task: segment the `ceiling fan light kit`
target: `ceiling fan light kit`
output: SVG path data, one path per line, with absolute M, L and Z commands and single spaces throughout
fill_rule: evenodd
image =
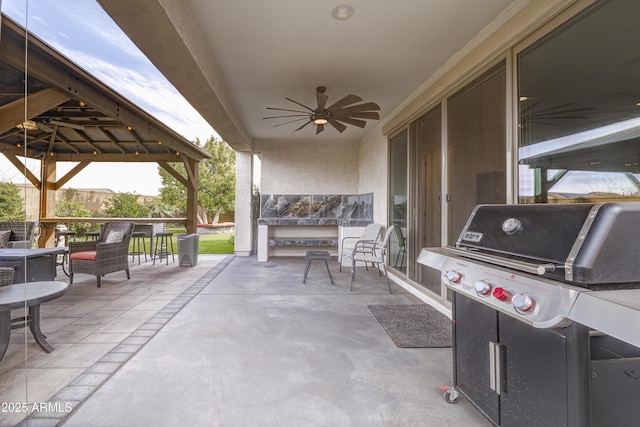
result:
M 330 125 L 341 133 L 348 127 L 345 124 L 353 125 L 362 128 L 366 126 L 366 119 L 375 120 L 380 120 L 380 115 L 376 112 L 381 109 L 378 104 L 371 102 L 359 103 L 364 100 L 358 96 L 353 94 L 347 95 L 331 105 L 327 107 L 328 96 L 325 94 L 326 88 L 320 85 L 316 90 L 317 108 L 313 109 L 290 98 L 284 98 L 304 108 L 303 110 L 269 107 L 267 109 L 272 110 L 289 112 L 294 114 L 264 117 L 264 119 L 292 119 L 276 125 L 276 127 L 292 123 L 304 121 L 302 125 L 293 131 L 295 132 L 300 130 L 312 122 L 316 125 L 316 135 L 322 132 L 326 124 Z

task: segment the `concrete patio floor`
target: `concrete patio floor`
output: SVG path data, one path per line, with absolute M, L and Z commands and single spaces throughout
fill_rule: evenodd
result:
M 56 351 L 46 355 L 23 330 L 13 331 L 9 350 L 0 364 L 0 401 L 43 405 L 25 420 L 26 413 L 17 410 L 0 414 L 1 426 L 179 426 L 487 426 L 491 425 L 462 397 L 453 405 L 445 402 L 437 385 L 451 382 L 451 348 L 397 348 L 369 310 L 368 304 L 413 304 L 422 302 L 394 283 L 391 296 L 377 270 L 359 268 L 353 292 L 349 292 L 349 271 L 338 272 L 337 262 L 330 263 L 335 285 L 330 284 L 324 265 L 317 260 L 311 267 L 306 284 L 302 284 L 304 258 L 273 258 L 267 263 L 257 263 L 255 257 L 201 255 L 197 267 L 180 267 L 176 264 L 131 263 L 131 281 L 121 272 L 105 276 L 102 288 L 95 287 L 95 277 L 79 274 L 65 296 L 42 305 L 42 328 Z

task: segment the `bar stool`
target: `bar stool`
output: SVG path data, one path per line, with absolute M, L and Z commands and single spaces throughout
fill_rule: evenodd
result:
M 60 246 L 60 244 L 63 238 L 64 238 L 64 245 L 62 246 L 68 246 L 68 242 L 72 240 L 72 241 L 76 241 L 76 237 L 77 233 L 76 231 L 68 230 L 60 230 L 56 229 L 55 232 L 55 245 L 56 247 Z
M 307 251 L 305 256 L 306 264 L 303 279 L 303 284 L 306 284 L 307 275 L 310 268 L 311 262 L 315 260 L 323 260 L 324 262 L 332 285 L 334 284 L 332 276 L 328 266 L 328 261 L 330 261 L 331 257 L 330 253 L 327 251 Z
M 172 262 L 175 262 L 174 254 L 174 250 L 172 238 L 173 234 L 172 232 L 163 232 L 154 234 L 156 239 L 153 257 L 153 266 L 155 263 L 156 257 L 160 257 L 160 262 L 164 256 L 166 259 L 166 263 L 168 266 L 168 256 L 171 255 L 172 257 Z M 171 247 L 171 250 L 169 250 L 169 243 Z M 158 251 L 158 246 L 160 247 Z
M 99 237 L 100 233 L 99 231 L 89 231 L 85 233 L 85 241 L 91 240 L 95 240 Z
M 131 236 L 132 240 L 132 251 L 127 254 L 132 256 L 132 261 L 134 261 L 136 254 L 138 257 L 138 265 L 140 265 L 140 255 L 144 254 L 145 262 L 147 262 L 146 246 L 145 242 L 146 232 L 133 232 Z M 140 241 L 142 241 L 142 252 L 140 249 Z

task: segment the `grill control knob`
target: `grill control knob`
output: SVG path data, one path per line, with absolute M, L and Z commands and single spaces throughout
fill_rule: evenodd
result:
M 527 313 L 531 312 L 535 305 L 533 300 L 528 294 L 521 293 L 514 296 L 512 300 L 512 304 L 517 311 L 521 313 Z
M 488 296 L 491 294 L 492 288 L 493 288 L 491 284 L 484 280 L 479 280 L 474 283 L 474 288 L 477 294 L 481 296 Z
M 447 279 L 450 284 L 457 284 L 461 282 L 462 278 L 462 274 L 454 270 L 449 270 L 444 273 L 445 278 Z
M 510 300 L 511 296 L 510 292 L 509 292 L 503 288 L 499 287 L 498 287 L 493 290 L 492 295 L 497 299 L 504 302 Z

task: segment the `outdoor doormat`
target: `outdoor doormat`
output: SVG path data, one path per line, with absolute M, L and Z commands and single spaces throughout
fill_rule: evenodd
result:
M 446 316 L 427 304 L 411 304 L 407 305 L 367 305 L 380 324 L 386 331 L 397 347 L 406 348 L 439 348 L 452 346 L 452 321 Z

